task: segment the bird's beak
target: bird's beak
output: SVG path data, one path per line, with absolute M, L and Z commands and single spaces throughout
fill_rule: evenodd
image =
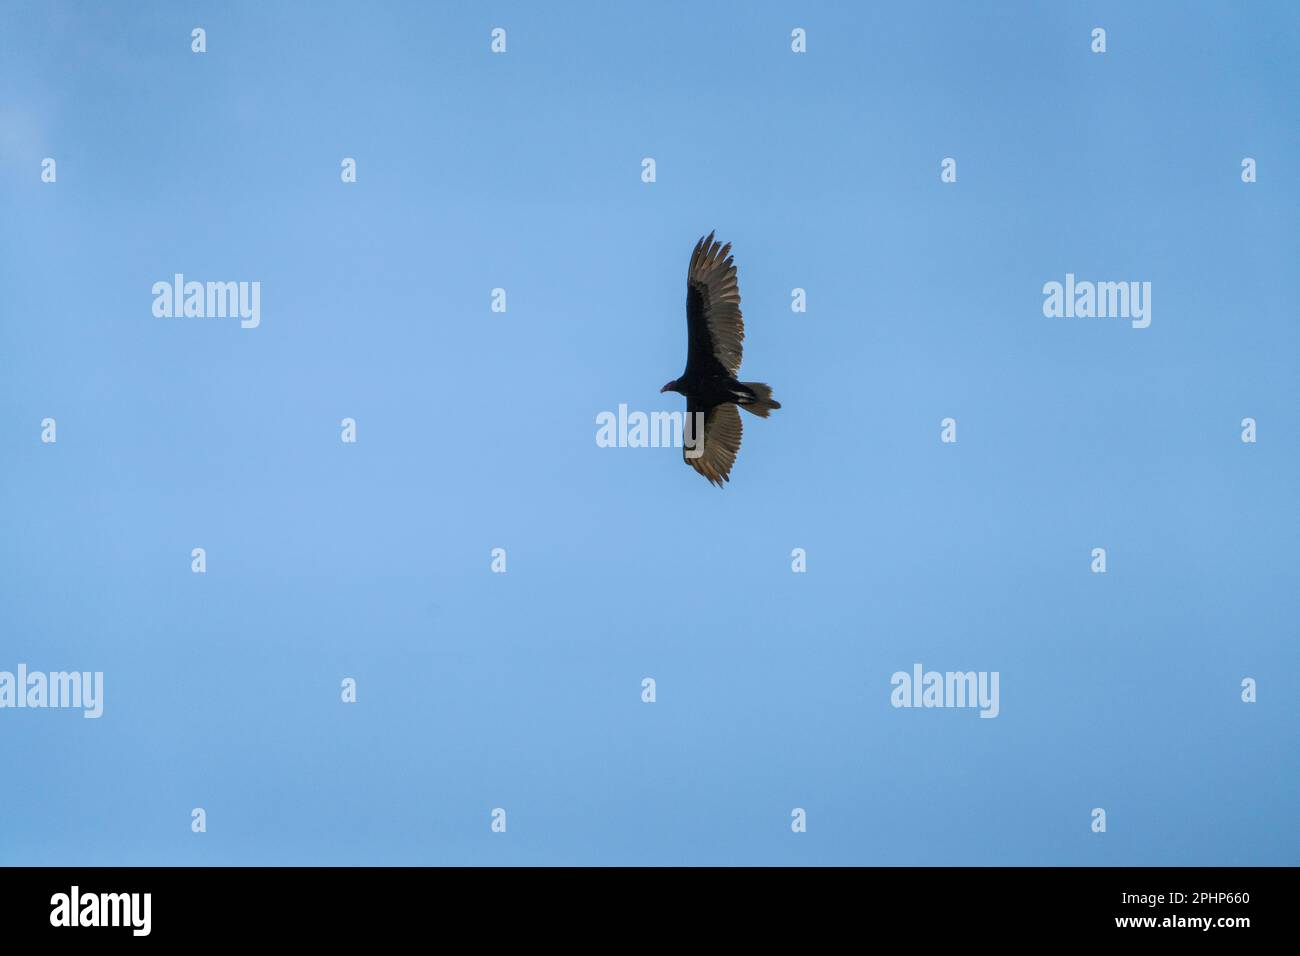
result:
M 673 383 L 669 383 L 665 385 L 660 390 L 661 394 L 667 392 L 669 389 L 669 385 Z

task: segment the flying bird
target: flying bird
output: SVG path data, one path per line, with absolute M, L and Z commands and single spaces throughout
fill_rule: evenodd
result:
M 685 462 L 719 488 L 727 482 L 742 440 L 742 425 L 738 407 L 764 419 L 782 404 L 772 399 L 772 389 L 764 383 L 742 382 L 736 378 L 741 363 L 744 330 L 736 272 L 730 245 L 716 242 L 712 232 L 695 245 L 688 268 L 686 309 L 688 330 L 688 351 L 686 368 L 680 377 L 664 385 L 660 393 L 672 391 L 687 396 L 687 437 L 683 450 Z M 703 435 L 690 431 L 699 420 L 697 413 L 703 416 Z

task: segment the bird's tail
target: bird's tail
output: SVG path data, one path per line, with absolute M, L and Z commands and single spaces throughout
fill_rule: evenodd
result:
M 769 416 L 771 410 L 782 408 L 781 404 L 772 398 L 772 388 L 766 384 L 754 382 L 743 382 L 742 385 L 754 394 L 754 398 L 749 401 L 738 402 L 739 407 L 743 408 L 756 416 L 765 418 Z

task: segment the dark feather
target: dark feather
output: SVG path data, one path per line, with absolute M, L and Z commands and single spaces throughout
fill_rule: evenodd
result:
M 712 233 L 698 242 L 692 254 L 688 270 L 687 314 L 689 338 L 687 376 L 707 374 L 715 365 L 727 376 L 734 377 L 738 372 L 742 358 L 744 331 L 736 269 L 730 251 L 730 242 L 724 245 L 715 241 Z
M 687 464 L 720 488 L 727 482 L 741 444 L 743 428 L 737 405 L 726 403 L 713 406 L 705 412 L 702 450 L 698 446 L 699 436 L 695 436 L 696 448 L 684 447 L 683 456 Z M 688 414 L 702 410 L 688 401 Z M 697 450 L 701 451 L 698 457 L 690 457 Z

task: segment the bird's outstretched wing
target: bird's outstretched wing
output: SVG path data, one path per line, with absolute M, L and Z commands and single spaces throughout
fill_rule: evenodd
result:
M 688 464 L 712 483 L 720 487 L 728 480 L 741 444 L 743 428 L 738 407 L 730 402 L 711 407 L 704 415 L 703 446 L 702 452 L 696 457 L 692 457 L 699 448 L 699 434 L 691 435 L 695 440 L 695 448 L 690 441 L 684 442 L 683 457 Z M 692 401 L 688 401 L 688 416 L 691 422 L 695 422 L 695 413 L 703 410 Z M 693 424 L 687 423 L 687 429 L 693 428 Z
M 741 363 L 744 328 L 735 266 L 730 251 L 731 245 L 715 242 L 712 231 L 708 237 L 700 239 L 693 251 L 688 270 L 687 316 L 689 337 L 688 346 L 687 375 L 706 374 L 713 371 L 716 363 L 728 377 L 736 377 Z

